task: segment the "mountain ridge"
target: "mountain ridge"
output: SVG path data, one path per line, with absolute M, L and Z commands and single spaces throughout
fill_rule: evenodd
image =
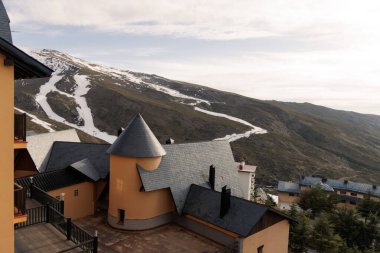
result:
M 118 127 L 124 126 L 136 114 L 140 111 L 161 142 L 171 136 L 178 142 L 206 141 L 223 138 L 230 138 L 235 160 L 245 160 L 259 166 L 257 174 L 258 181 L 264 184 L 275 184 L 276 180 L 292 180 L 301 175 L 308 175 L 316 172 L 332 177 L 343 177 L 354 180 L 379 184 L 380 178 L 380 116 L 362 114 L 332 109 L 307 103 L 302 104 L 259 100 L 232 93 L 185 82 L 171 80 L 160 76 L 118 69 L 90 63 L 57 51 L 44 50 L 31 53 L 39 60 L 56 70 L 51 79 L 53 84 L 47 87 L 48 80 L 25 80 L 15 83 L 15 106 L 53 124 L 60 117 L 65 120 L 60 122 L 57 130 L 67 125 L 91 133 L 84 128 L 89 125 L 95 137 L 114 136 Z M 54 118 L 47 111 L 46 103 L 58 117 Z M 50 88 L 41 93 L 45 88 Z M 87 110 L 87 114 L 82 113 Z

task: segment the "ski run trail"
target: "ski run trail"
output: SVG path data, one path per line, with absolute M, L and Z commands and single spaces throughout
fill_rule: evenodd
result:
M 63 61 L 56 58 L 49 58 L 50 67 L 55 70 L 49 81 L 40 87 L 40 91 L 36 96 L 36 101 L 46 113 L 50 119 L 60 122 L 108 142 L 113 143 L 117 137 L 100 130 L 95 127 L 93 117 L 90 109 L 85 98 L 85 96 L 92 86 L 87 75 L 74 74 L 74 79 L 76 84 L 73 94 L 71 94 L 58 90 L 55 85 L 64 77 L 64 72 L 71 67 Z M 127 80 L 169 95 L 176 98 L 182 99 L 193 100 L 193 103 L 186 103 L 186 105 L 192 106 L 196 111 L 217 117 L 221 117 L 250 127 L 251 129 L 243 133 L 234 133 L 213 140 L 225 140 L 232 142 L 242 138 L 247 138 L 252 135 L 257 134 L 266 134 L 267 130 L 258 127 L 242 119 L 221 113 L 210 111 L 197 107 L 198 104 L 204 103 L 208 105 L 213 104 L 210 101 L 191 96 L 186 95 L 176 90 L 156 84 L 150 83 L 148 79 L 137 76 L 132 72 L 104 66 L 96 64 L 90 64 L 83 60 L 67 55 L 64 56 L 76 64 L 121 80 Z M 64 118 L 55 113 L 47 101 L 47 94 L 51 92 L 56 92 L 69 98 L 73 98 L 77 105 L 79 120 L 83 122 L 83 126 L 79 126 L 75 124 L 67 122 Z M 28 114 L 32 119 L 32 121 L 40 125 L 50 131 L 54 131 L 49 123 L 40 120 L 35 116 Z M 30 52 L 42 62 L 47 63 L 45 57 L 41 56 L 34 52 Z
M 116 136 L 110 135 L 108 133 L 101 131 L 95 127 L 91 110 L 88 106 L 85 96 L 89 90 L 91 86 L 87 76 L 83 75 L 75 75 L 74 79 L 76 83 L 75 89 L 73 95 L 61 91 L 56 88 L 55 84 L 60 81 L 64 77 L 61 75 L 53 74 L 49 81 L 40 87 L 40 92 L 36 96 L 36 101 L 41 107 L 45 112 L 50 119 L 63 123 L 69 126 L 80 130 L 90 135 L 94 136 L 110 143 L 112 143 L 116 140 Z M 67 122 L 65 119 L 55 113 L 52 109 L 47 100 L 47 94 L 51 92 L 57 92 L 60 94 L 74 99 L 77 105 L 77 109 L 79 117 L 79 120 L 83 120 L 83 126 L 79 126 L 75 124 Z

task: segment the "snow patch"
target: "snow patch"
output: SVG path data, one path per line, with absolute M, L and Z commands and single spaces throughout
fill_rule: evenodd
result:
M 181 93 L 176 90 L 172 89 L 162 86 L 156 84 L 148 83 L 145 82 L 145 84 L 149 87 L 153 89 L 167 94 L 174 97 L 185 99 L 195 100 L 197 102 L 188 104 L 191 105 L 196 105 L 203 102 L 203 103 L 210 105 L 210 102 L 206 100 L 186 95 Z
M 267 130 L 261 128 L 253 125 L 250 123 L 244 120 L 228 115 L 222 113 L 218 113 L 210 111 L 205 110 L 198 107 L 194 107 L 195 110 L 203 113 L 218 117 L 222 117 L 248 126 L 253 128 L 251 130 L 247 131 L 244 133 L 239 134 L 235 133 L 230 135 L 226 135 L 225 137 L 214 139 L 215 140 L 227 140 L 228 142 L 232 142 L 242 138 L 247 138 L 254 134 L 266 134 Z
M 13 108 L 21 113 L 24 113 L 30 117 L 32 122 L 33 122 L 48 130 L 50 132 L 55 132 L 55 131 L 52 127 L 51 129 L 52 124 L 46 122 L 37 118 L 36 116 L 26 112 L 18 108 L 15 107 Z
M 101 131 L 95 127 L 92 116 L 91 111 L 84 96 L 86 95 L 90 88 L 90 83 L 87 76 L 83 75 L 75 75 L 74 78 L 76 85 L 73 95 L 60 91 L 56 88 L 55 84 L 63 78 L 63 76 L 57 75 L 55 72 L 50 79 L 44 85 L 40 86 L 40 92 L 36 96 L 36 101 L 46 113 L 50 119 L 63 123 L 69 126 L 80 130 L 110 143 L 112 143 L 116 140 L 116 136 L 109 135 L 108 133 Z M 58 115 L 53 111 L 51 107 L 47 101 L 47 94 L 55 91 L 68 97 L 74 98 L 78 106 L 77 109 L 79 117 L 84 120 L 84 125 L 80 126 L 68 122 L 62 117 Z

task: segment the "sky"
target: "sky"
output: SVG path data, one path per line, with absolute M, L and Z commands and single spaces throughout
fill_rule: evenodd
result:
M 159 75 L 172 79 L 195 83 L 259 99 L 295 102 L 308 102 L 337 109 L 380 115 L 380 0 L 346 0 L 211 0 L 140 0 L 136 1 L 104 0 L 3 0 L 11 20 L 14 44 L 21 47 L 33 49 L 53 49 L 62 51 L 89 61 L 129 70 Z

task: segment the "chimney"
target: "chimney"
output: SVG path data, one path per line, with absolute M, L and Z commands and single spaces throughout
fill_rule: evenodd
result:
M 242 161 L 239 166 L 239 170 L 243 170 L 245 166 L 245 161 Z
M 117 132 L 117 136 L 120 136 L 121 134 L 124 130 L 124 128 L 122 127 L 120 127 Z
M 174 144 L 175 140 L 174 142 L 174 138 L 173 140 L 170 136 L 169 139 L 167 139 L 165 143 L 168 144 Z
M 323 177 L 322 180 L 323 183 L 326 183 L 327 182 L 327 178 Z
M 209 183 L 212 190 L 215 190 L 215 167 L 216 166 L 212 165 L 209 168 Z
M 373 185 L 372 187 L 374 191 L 375 190 L 377 189 L 377 185 Z
M 222 188 L 221 197 L 220 214 L 220 218 L 222 218 L 227 214 L 230 207 L 230 201 L 231 193 L 231 189 L 227 189 L 227 186 L 225 186 Z
M 344 180 L 344 184 L 348 184 L 348 180 Z

